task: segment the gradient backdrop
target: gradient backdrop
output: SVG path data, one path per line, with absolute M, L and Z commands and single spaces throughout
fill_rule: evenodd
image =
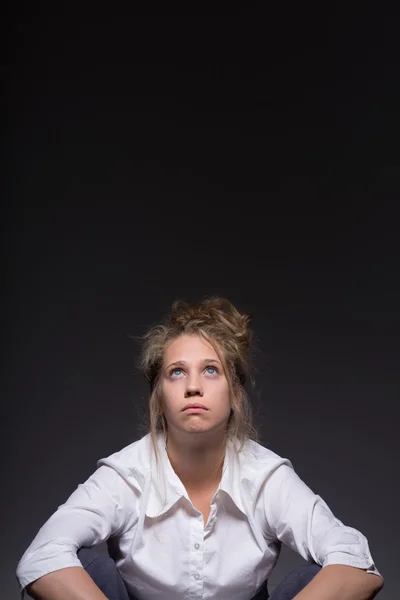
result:
M 399 436 L 398 431 L 400 302 L 399 269 L 399 110 L 398 13 L 365 13 L 296 9 L 232 17 L 144 17 L 96 12 L 40 12 L 25 4 L 9 19 L 5 92 L 7 103 L 3 236 L 7 266 L 5 272 L 3 395 L 4 400 L 1 599 L 18 600 L 15 565 L 44 521 L 96 467 L 96 461 L 137 440 L 148 390 L 136 367 L 139 347 L 134 338 L 163 317 L 176 297 L 194 301 L 219 293 L 253 315 L 258 349 L 255 359 L 258 370 L 253 398 L 262 443 L 291 460 L 300 477 L 329 504 L 338 519 L 363 531 L 386 582 L 381 600 L 396 600 L 400 582 L 399 545 Z M 301 558 L 285 548 L 271 579 L 271 590 Z

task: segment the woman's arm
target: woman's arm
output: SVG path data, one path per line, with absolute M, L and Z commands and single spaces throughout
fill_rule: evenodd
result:
M 18 563 L 16 574 L 21 591 L 30 584 L 54 572 L 60 573 L 64 569 L 78 568 L 76 572 L 83 573 L 82 565 L 76 553 L 82 546 L 91 547 L 106 541 L 111 536 L 118 536 L 128 524 L 133 524 L 135 519 L 135 493 L 114 469 L 103 465 L 75 490 L 69 498 L 48 520 L 42 527 Z M 33 590 L 40 585 L 35 583 Z M 82 573 L 77 577 L 85 577 Z
M 340 597 L 340 600 L 372 600 L 383 587 L 383 581 L 381 577 L 377 575 L 368 573 L 362 569 L 341 565 L 328 565 L 322 569 L 300 593 L 295 596 L 294 600 L 336 600 Z
M 306 485 L 289 465 L 283 464 L 274 471 L 265 483 L 262 495 L 264 512 L 266 520 L 266 530 L 272 535 L 298 553 L 306 560 L 317 564 L 323 567 L 310 587 L 306 586 L 304 593 L 312 594 L 313 588 L 318 584 L 327 596 L 323 595 L 319 590 L 311 595 L 299 596 L 299 600 L 306 600 L 316 598 L 353 598 L 360 599 L 374 597 L 383 584 L 383 579 L 375 565 L 369 549 L 368 541 L 362 533 L 354 528 L 343 524 L 332 512 L 324 500 Z M 340 592 L 329 592 L 335 585 Z
M 36 600 L 107 600 L 106 596 L 99 589 L 83 567 L 70 567 L 55 571 L 41 577 L 26 587 L 27 593 Z

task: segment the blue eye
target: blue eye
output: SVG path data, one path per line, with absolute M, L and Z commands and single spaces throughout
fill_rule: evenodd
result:
M 182 370 L 181 368 L 175 368 L 170 372 L 171 376 L 177 376 L 181 375 L 183 371 Z
M 208 374 L 212 375 L 216 373 L 217 373 L 217 371 L 216 367 L 212 366 L 210 366 L 206 368 L 207 375 Z

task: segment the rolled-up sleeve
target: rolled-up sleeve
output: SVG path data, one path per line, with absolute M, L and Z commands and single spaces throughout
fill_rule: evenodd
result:
M 116 471 L 108 466 L 102 465 L 83 483 L 79 485 L 64 504 L 60 505 L 56 511 L 41 528 L 36 536 L 21 558 L 17 566 L 16 575 L 21 591 L 30 583 L 51 572 L 68 567 L 83 567 L 77 556 L 77 550 L 83 546 L 91 547 L 106 540 L 123 529 L 125 521 L 125 505 L 122 479 Z
M 263 491 L 264 509 L 268 528 L 276 538 L 301 555 L 305 560 L 314 562 L 323 567 L 334 564 L 340 564 L 360 568 L 383 577 L 375 566 L 366 537 L 361 532 L 354 528 L 343 524 L 332 512 L 324 500 L 312 491 L 296 473 L 292 467 L 286 464 L 281 464 L 271 475 L 266 482 Z

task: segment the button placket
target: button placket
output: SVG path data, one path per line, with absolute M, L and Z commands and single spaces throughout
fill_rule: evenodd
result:
M 204 566 L 203 561 L 203 547 L 202 542 L 204 535 L 204 525 L 203 516 L 196 508 L 192 506 L 194 512 L 193 516 L 195 516 L 191 523 L 191 534 L 190 547 L 191 551 L 190 562 L 191 577 L 194 582 L 193 584 L 198 594 L 198 590 L 201 589 L 203 582 L 203 570 Z

